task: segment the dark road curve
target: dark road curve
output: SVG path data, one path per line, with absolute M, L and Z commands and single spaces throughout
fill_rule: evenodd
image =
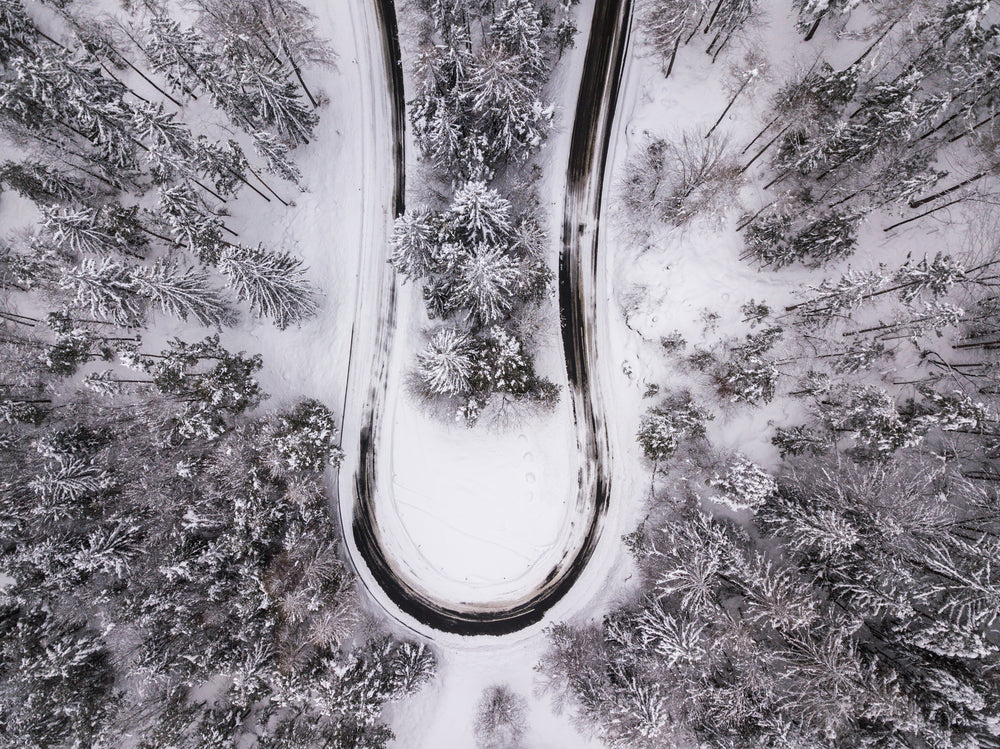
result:
M 571 138 L 558 283 L 562 336 L 579 453 L 584 464 L 579 467 L 578 500 L 591 508 L 587 531 L 573 559 L 561 569 L 555 568 L 531 598 L 506 610 L 466 611 L 444 607 L 415 590 L 398 577 L 380 542 L 375 517 L 377 438 L 386 383 L 389 341 L 395 317 L 395 293 L 389 290 L 379 324 L 378 359 L 373 363 L 372 380 L 359 434 L 359 465 L 354 478 L 353 539 L 360 555 L 378 586 L 400 610 L 422 624 L 435 630 L 462 635 L 505 635 L 540 621 L 546 612 L 572 588 L 591 557 L 599 539 L 610 496 L 609 446 L 599 391 L 592 373 L 597 355 L 595 340 L 598 227 L 611 135 L 629 39 L 632 0 L 596 0 Z M 383 49 L 393 108 L 395 181 L 393 201 L 395 216 L 404 210 L 404 175 L 405 107 L 399 40 L 393 0 L 375 0 L 383 37 Z

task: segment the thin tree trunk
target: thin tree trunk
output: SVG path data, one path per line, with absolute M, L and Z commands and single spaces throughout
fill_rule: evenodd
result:
M 976 182 L 990 175 L 996 168 L 996 164 L 968 178 L 959 183 L 939 192 L 916 201 L 910 201 L 909 206 L 912 208 L 916 208 L 952 193 Z
M 279 196 L 260 175 L 257 171 L 252 168 L 248 163 L 247 168 L 256 179 L 277 199 L 286 207 L 287 207 L 291 204 Z
M 717 16 L 720 11 L 721 7 L 725 0 L 719 0 L 709 20 L 704 29 L 704 32 L 706 35 L 714 22 Z
M 673 68 L 675 60 L 677 54 L 680 41 L 680 35 L 678 35 L 675 42 L 668 65 L 667 69 L 665 73 L 665 78 L 669 78 Z
M 737 231 L 740 231 L 755 220 L 758 217 L 768 208 L 775 203 L 774 199 L 759 209 L 758 211 L 749 218 L 741 222 L 737 227 Z
M 721 33 L 721 29 L 713 38 L 706 50 L 706 54 L 712 54 L 712 50 L 714 46 L 719 39 Z M 714 63 L 714 57 L 713 60 Z
M 780 131 L 761 149 L 751 158 L 749 162 L 740 169 L 738 173 L 742 174 L 760 158 L 791 126 L 791 123 L 787 125 Z
M 1000 112 L 998 112 L 976 124 L 966 131 L 949 139 L 948 143 L 953 143 L 967 136 L 976 130 L 992 121 L 1000 116 Z
M 912 222 L 943 209 L 964 201 L 968 198 L 963 197 L 948 202 L 934 208 L 902 221 L 897 222 L 883 229 L 884 232 L 888 232 L 894 229 Z
M 792 168 L 787 169 L 781 174 L 772 179 L 770 182 L 765 185 L 763 189 L 767 190 L 774 185 L 782 181 L 790 175 L 792 171 Z
M 715 52 L 712 57 L 712 63 L 714 64 L 720 54 L 727 45 L 729 41 L 732 37 L 733 32 L 731 30 L 724 38 Z
M 744 148 L 741 152 L 741 155 L 746 153 L 766 132 L 767 130 L 777 122 L 780 117 L 780 114 L 774 116 L 771 121 L 766 124 Z
M 719 125 L 720 125 L 726 115 L 730 110 L 739 96 L 751 82 L 752 78 L 748 78 L 738 89 L 728 103 L 719 117 L 704 137 L 708 139 Z
M 803 41 L 807 42 L 811 41 L 817 30 L 826 12 L 821 12 L 816 18 L 812 25 L 809 29 L 804 38 Z
M 888 34 L 900 20 L 897 17 L 886 29 L 849 67 L 855 67 L 865 60 L 867 57 L 875 48 Z

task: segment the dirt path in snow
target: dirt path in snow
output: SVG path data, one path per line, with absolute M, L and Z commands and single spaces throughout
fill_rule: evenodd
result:
M 373 227 L 362 250 L 343 426 L 345 435 L 359 434 L 357 466 L 344 465 L 341 470 L 341 517 L 346 523 L 349 517 L 354 544 L 373 580 L 398 609 L 424 625 L 440 631 L 464 635 L 501 635 L 515 632 L 540 620 L 572 587 L 589 560 L 598 541 L 609 502 L 611 456 L 597 371 L 598 237 L 606 163 L 630 32 L 631 0 L 597 0 L 592 22 L 571 139 L 559 273 L 559 304 L 579 466 L 576 507 L 589 524 L 581 545 L 543 584 L 518 605 L 501 611 L 448 608 L 402 582 L 382 548 L 375 516 L 378 435 L 386 394 L 387 373 L 396 308 L 393 273 L 380 249 L 386 247 L 388 227 Z M 365 15 L 365 21 L 377 20 L 378 29 L 366 28 L 366 33 L 380 35 L 386 101 L 382 107 L 371 102 L 373 112 L 391 121 L 395 178 L 390 203 L 394 217 L 404 211 L 404 96 L 398 34 L 392 0 L 375 0 L 375 13 Z M 373 327 L 374 341 L 361 341 Z M 368 62 L 378 69 L 378 60 Z

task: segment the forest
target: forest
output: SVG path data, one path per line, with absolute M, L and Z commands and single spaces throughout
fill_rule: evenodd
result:
M 989 749 L 1000 745 L 1000 8 L 982 0 L 0 0 L 0 743 L 3 747 L 590 749 Z M 544 581 L 529 586 L 504 567 L 491 582 L 490 560 L 511 558 Z M 404 587 L 429 569 L 447 584 Z M 491 583 L 507 597 L 476 599 Z M 545 536 L 551 517 L 569 527 Z
M 991 747 L 1000 740 L 998 513 L 996 346 L 996 176 L 1000 131 L 996 128 L 999 17 L 990 2 L 795 2 L 797 31 L 808 43 L 818 31 L 852 43 L 856 56 L 827 61 L 821 53 L 792 70 L 773 67 L 759 44 L 768 6 L 751 1 L 681 2 L 647 0 L 638 10 L 643 36 L 668 81 L 682 55 L 706 51 L 714 64 L 731 59 L 726 107 L 710 129 L 646 139 L 625 164 L 619 190 L 621 220 L 634 242 L 655 246 L 658 232 L 693 232 L 731 225 L 743 244 L 740 261 L 799 286 L 779 301 L 745 299 L 740 328 L 704 345 L 673 332 L 658 341 L 674 383 L 652 383 L 636 437 L 650 473 L 642 523 L 625 538 L 641 581 L 598 622 L 555 624 L 549 631 L 550 648 L 538 666 L 551 694 L 609 747 Z M 786 404 L 765 430 L 779 459 L 765 467 L 709 438 L 713 420 L 778 403 Z M 730 110 L 758 97 L 759 129 L 733 138 L 723 123 Z M 901 249 L 888 243 L 907 230 Z
M 251 737 L 259 747 L 383 747 L 393 734 L 380 716 L 383 704 L 415 692 L 435 671 L 435 657 L 424 644 L 392 636 L 361 604 L 355 576 L 341 553 L 341 531 L 329 510 L 324 472 L 341 459 L 338 424 L 329 406 L 302 396 L 274 410 L 262 410 L 261 355 L 226 349 L 218 332 L 260 317 L 280 331 L 315 316 L 322 300 L 296 252 L 241 239 L 226 206 L 240 199 L 292 205 L 300 176 L 292 151 L 313 139 L 323 107 L 304 81 L 301 69 L 333 66 L 334 51 L 314 30 L 311 12 L 293 0 L 203 0 L 182 21 L 166 3 L 148 2 L 98 15 L 83 3 L 32 4 L 2 0 L 0 6 L 1 210 L 36 217 L 34 224 L 15 226 L 0 241 L 0 317 L 3 366 L 0 389 L 0 740 L 5 747 L 236 747 Z M 162 320 L 179 319 L 186 337 L 164 338 Z M 219 140 L 214 122 L 235 135 Z

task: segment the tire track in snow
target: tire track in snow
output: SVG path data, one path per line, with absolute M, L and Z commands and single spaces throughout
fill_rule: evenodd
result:
M 381 547 L 375 519 L 377 436 L 385 398 L 391 337 L 395 319 L 395 291 L 393 274 L 381 253 L 368 250 L 383 267 L 376 284 L 380 297 L 371 370 L 357 372 L 365 363 L 355 347 L 355 336 L 368 311 L 361 277 L 351 349 L 347 394 L 356 393 L 359 374 L 369 376 L 369 388 L 359 424 L 358 465 L 353 474 L 351 524 L 354 543 L 375 583 L 400 611 L 436 630 L 463 635 L 506 635 L 535 623 L 571 589 L 597 546 L 609 502 L 611 455 L 599 384 L 592 373 L 596 370 L 598 234 L 609 145 L 630 34 L 631 0 L 596 0 L 571 138 L 559 272 L 559 302 L 563 341 L 579 460 L 577 507 L 589 522 L 583 541 L 568 563 L 556 568 L 529 598 L 506 610 L 460 609 L 442 605 L 401 580 Z M 405 108 L 399 40 L 392 0 L 375 0 L 392 118 L 395 178 L 391 203 L 396 217 L 404 211 L 404 177 Z M 362 278 L 366 267 L 372 272 L 371 259 L 362 249 Z M 345 435 L 348 406 L 345 401 Z M 341 500 L 341 517 L 346 504 Z

